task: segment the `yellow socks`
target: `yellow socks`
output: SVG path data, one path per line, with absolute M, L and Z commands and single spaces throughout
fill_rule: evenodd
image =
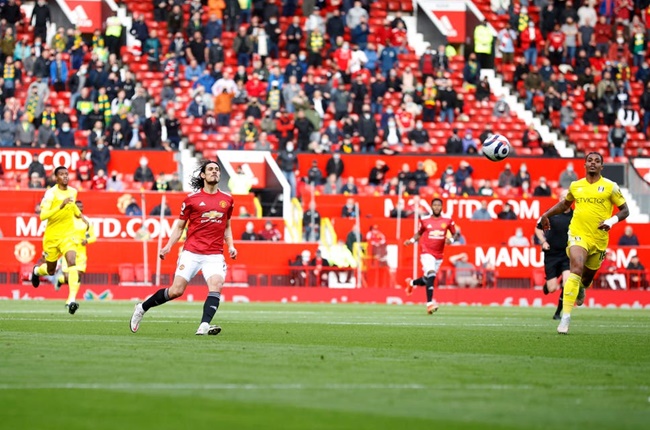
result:
M 575 274 L 571 273 L 567 281 L 564 286 L 563 303 L 563 315 L 570 315 L 576 301 L 581 284 L 581 277 Z
M 76 296 L 79 290 L 80 286 L 79 273 L 76 267 L 77 266 L 73 266 L 68 268 L 68 277 L 69 295 L 66 304 L 76 301 Z
M 38 276 L 47 276 L 48 274 L 47 269 L 47 265 L 48 264 L 44 263 L 42 264 L 36 268 L 35 273 Z

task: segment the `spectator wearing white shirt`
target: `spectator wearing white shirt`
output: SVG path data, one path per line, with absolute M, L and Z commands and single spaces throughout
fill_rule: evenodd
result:
M 361 22 L 361 17 L 366 17 L 366 23 L 369 17 L 368 13 L 362 6 L 360 1 L 355 1 L 353 6 L 348 12 L 346 16 L 346 24 L 350 30 L 358 26 Z
M 230 93 L 237 95 L 238 93 L 237 85 L 231 76 L 231 72 L 228 70 L 224 72 L 222 78 L 218 79 L 214 84 L 211 89 L 211 93 L 214 95 L 222 94 L 225 89 L 229 94 Z
M 622 106 L 619 109 L 617 113 L 617 118 L 620 122 L 623 127 L 626 127 L 630 126 L 635 127 L 639 124 L 640 118 L 638 113 L 628 102 L 626 105 Z
M 516 229 L 515 235 L 511 236 L 508 241 L 508 246 L 513 247 L 526 247 L 530 246 L 530 242 L 528 238 L 524 236 L 523 229 L 520 227 Z

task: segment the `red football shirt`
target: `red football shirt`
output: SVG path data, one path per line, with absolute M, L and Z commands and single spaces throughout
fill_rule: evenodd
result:
M 208 194 L 202 190 L 189 194 L 183 201 L 179 218 L 189 223 L 184 249 L 194 253 L 203 255 L 222 254 L 224 250 L 224 234 L 227 222 L 231 217 L 233 211 L 234 203 L 232 196 L 220 190 L 214 194 Z
M 454 221 L 449 218 L 431 216 L 424 219 L 420 219 L 420 228 L 418 232 L 421 236 L 419 240 L 422 254 L 431 254 L 437 259 L 443 259 L 443 253 L 446 242 L 446 234 L 448 230 L 453 236 L 456 232 Z

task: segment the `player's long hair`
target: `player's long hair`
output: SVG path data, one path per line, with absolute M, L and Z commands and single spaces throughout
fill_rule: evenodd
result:
M 194 173 L 190 181 L 190 186 L 193 190 L 197 191 L 203 188 L 205 183 L 204 179 L 201 175 L 201 173 L 205 173 L 206 169 L 209 164 L 216 164 L 220 169 L 219 165 L 217 161 L 209 160 L 205 160 L 200 166 Z

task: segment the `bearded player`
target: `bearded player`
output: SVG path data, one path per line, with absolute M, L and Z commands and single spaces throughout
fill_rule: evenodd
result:
M 585 161 L 586 177 L 571 183 L 566 197 L 542 215 L 539 222 L 545 231 L 551 228 L 550 217 L 564 213 L 575 201 L 575 210 L 569 226 L 567 249 L 570 262 L 570 274 L 564 286 L 563 299 L 563 314 L 557 330 L 559 334 L 568 334 L 573 305 L 582 305 L 585 298 L 585 290 L 592 282 L 606 254 L 609 238 L 608 232 L 615 224 L 629 217 L 629 209 L 619 187 L 615 182 L 602 177 L 603 159 L 601 154 L 593 152 L 587 155 Z M 620 210 L 612 217 L 614 205 Z
M 195 335 L 218 335 L 221 331 L 221 327 L 210 324 L 219 307 L 222 287 L 225 281 L 227 268 L 224 256 L 224 241 L 227 245 L 230 257 L 236 259 L 238 251 L 234 248 L 231 227 L 231 220 L 234 204 L 233 197 L 217 188 L 221 177 L 220 166 L 214 161 L 205 161 L 190 182 L 192 189 L 196 191 L 188 195 L 182 203 L 179 219 L 175 223 L 167 244 L 161 249 L 159 257 L 164 259 L 181 237 L 186 226 L 188 226 L 187 235 L 181 254 L 178 260 L 174 279 L 171 287 L 160 289 L 144 302 L 136 304 L 130 323 L 131 332 L 137 332 L 140 322 L 147 311 L 153 307 L 158 306 L 181 296 L 192 278 L 201 270 L 208 287 L 208 294 L 203 307 L 203 316 Z
M 422 268 L 423 276 L 414 280 L 410 278 L 406 278 L 406 294 L 411 295 L 415 286 L 426 286 L 427 309 L 427 313 L 431 314 L 437 311 L 439 307 L 436 301 L 433 299 L 435 278 L 443 260 L 443 255 L 445 244 L 453 242 L 456 235 L 456 228 L 453 220 L 441 216 L 443 203 L 441 199 L 435 198 L 431 202 L 432 210 L 432 215 L 426 218 L 421 218 L 419 222 L 420 226 L 418 231 L 413 238 L 405 241 L 404 245 L 409 246 L 420 241 L 420 261 Z M 452 235 L 448 237 L 447 232 Z

